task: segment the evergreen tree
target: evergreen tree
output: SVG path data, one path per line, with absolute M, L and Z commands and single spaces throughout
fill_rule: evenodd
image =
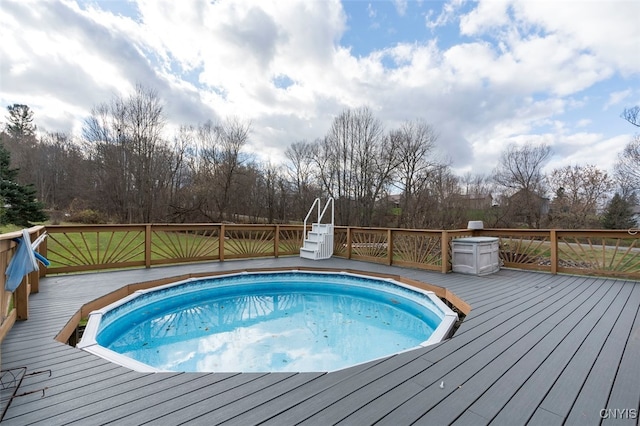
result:
M 9 122 L 6 127 L 9 134 L 14 137 L 33 136 L 36 128 L 33 122 L 33 112 L 27 105 L 19 104 L 14 104 L 7 107 L 9 114 L 8 118 Z
M 0 144 L 0 201 L 2 208 L 2 213 L 0 217 L 1 224 L 14 224 L 20 226 L 27 227 L 31 226 L 31 221 L 38 222 L 47 220 L 47 216 L 43 211 L 43 204 L 35 200 L 36 189 L 31 185 L 18 185 L 15 180 L 19 169 L 10 169 L 10 154 L 3 145 Z
M 633 218 L 633 213 L 631 207 L 631 203 L 617 193 L 616 193 L 608 205 L 602 219 L 602 224 L 605 229 L 623 229 L 635 227 L 635 222 Z

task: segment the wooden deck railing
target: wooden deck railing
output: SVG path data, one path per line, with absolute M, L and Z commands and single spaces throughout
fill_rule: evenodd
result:
M 0 234 L 0 282 L 1 286 L 0 293 L 0 343 L 2 341 L 16 320 L 23 320 L 28 318 L 28 295 L 39 292 L 39 278 L 45 273 L 44 269 L 29 274 L 24 278 L 19 286 L 13 293 L 5 290 L 6 277 L 5 272 L 18 245 L 13 239 L 22 237 L 22 232 L 10 232 L 12 233 Z M 46 230 L 44 226 L 37 226 L 29 229 L 29 233 L 32 241 L 33 241 Z
M 549 271 L 554 274 L 561 273 L 596 275 L 640 279 L 640 229 L 622 230 L 529 230 L 488 229 L 475 231 L 475 235 L 500 237 L 500 255 L 506 267 L 522 269 Z
M 390 265 L 404 266 L 437 271 L 445 273 L 451 271 L 451 239 L 474 235 L 472 230 L 457 230 L 453 231 L 383 228 L 336 227 L 334 239 L 334 255 L 343 258 L 368 261 Z
M 140 225 L 91 225 L 69 226 L 47 226 L 49 237 L 45 248 L 46 256 L 51 262 L 51 266 L 47 269 L 47 273 L 61 273 L 133 267 L 149 267 L 159 265 L 230 259 L 264 257 L 275 257 L 298 254 L 303 240 L 302 226 L 289 225 L 181 224 L 144 224 Z
M 32 240 L 46 230 L 49 236 L 39 247 L 39 252 L 51 261 L 50 267 L 29 275 L 14 293 L 4 291 L 5 274 L 0 274 L 2 286 L 0 305 L 0 341 L 13 322 L 28 317 L 28 294 L 38 292 L 39 278 L 47 274 L 79 272 L 119 268 L 140 267 L 206 261 L 222 261 L 231 259 L 298 255 L 303 239 L 303 227 L 298 225 L 177 224 L 142 224 L 138 225 L 94 225 L 33 227 L 29 230 Z M 343 258 L 424 269 L 446 273 L 451 271 L 451 239 L 475 236 L 490 236 L 499 238 L 500 256 L 505 267 L 549 272 L 607 276 L 640 279 L 640 233 L 635 230 L 527 230 L 501 229 L 465 230 L 435 230 L 347 227 L 336 226 L 334 233 L 334 255 Z M 5 271 L 17 246 L 13 239 L 22 235 L 18 232 L 0 235 L 0 266 Z
M 502 229 L 464 230 L 437 230 L 349 227 L 335 226 L 334 255 L 343 258 L 431 270 L 445 273 L 451 271 L 451 239 L 475 236 L 490 236 L 499 238 L 501 260 L 506 267 L 555 273 L 587 274 L 624 277 L 640 279 L 640 233 L 633 230 L 528 230 Z M 47 273 L 60 273 L 132 267 L 136 267 L 230 259 L 297 255 L 302 244 L 302 225 L 176 224 L 144 224 L 140 225 L 112 225 L 46 226 L 49 237 L 43 249 L 52 264 Z

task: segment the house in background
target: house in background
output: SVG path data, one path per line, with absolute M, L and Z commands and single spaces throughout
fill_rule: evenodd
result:
M 460 205 L 467 209 L 472 210 L 486 210 L 491 208 L 494 204 L 493 196 L 490 194 L 481 195 L 483 194 L 455 194 L 450 197 L 457 203 L 455 204 Z

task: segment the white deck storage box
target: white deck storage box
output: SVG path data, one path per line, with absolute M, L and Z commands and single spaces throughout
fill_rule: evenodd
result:
M 476 275 L 485 275 L 497 272 L 500 268 L 499 251 L 499 239 L 494 237 L 470 237 L 468 238 L 461 238 L 452 240 L 452 266 L 453 272 L 457 272 Z

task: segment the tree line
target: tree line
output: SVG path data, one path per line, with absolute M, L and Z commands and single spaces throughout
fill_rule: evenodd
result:
M 630 207 L 636 204 L 640 185 L 640 136 L 634 137 L 622 151 L 612 175 L 594 165 L 574 165 L 562 167 L 545 174 L 543 169 L 552 154 L 550 146 L 530 143 L 506 148 L 492 174 L 455 175 L 448 161 L 437 154 L 440 141 L 436 127 L 422 119 L 408 120 L 395 129 L 387 129 L 369 107 L 347 108 L 336 116 L 326 134 L 313 141 L 294 140 L 285 151 L 285 160 L 280 164 L 266 163 L 245 152 L 253 131 L 251 123 L 236 117 L 190 125 L 169 132 L 162 101 L 155 90 L 139 86 L 131 93 L 94 106 L 78 140 L 58 131 L 37 135 L 33 113 L 27 105 L 15 104 L 8 107 L 7 124 L 0 135 L 1 150 L 7 152 L 7 167 L 2 166 L 2 216 L 5 223 L 19 202 L 7 203 L 8 181 L 26 187 L 54 221 L 134 223 L 254 222 L 283 223 L 302 221 L 315 197 L 335 198 L 337 225 L 448 229 L 464 227 L 468 220 L 483 220 L 490 227 L 624 228 L 633 226 Z M 635 126 L 640 125 L 637 107 L 625 110 L 622 117 Z M 28 220 L 43 220 L 35 216 Z

